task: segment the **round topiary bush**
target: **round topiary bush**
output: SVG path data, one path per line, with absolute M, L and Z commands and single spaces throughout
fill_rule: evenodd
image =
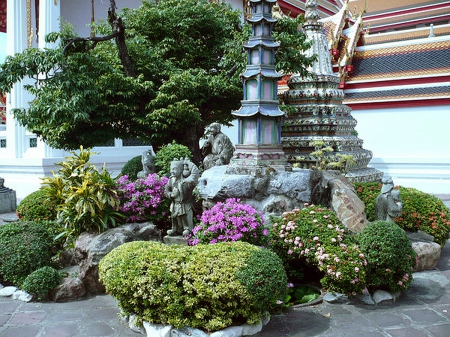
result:
M 424 232 L 433 236 L 435 241 L 443 247 L 449 238 L 450 236 L 450 212 L 443 202 L 438 198 L 432 195 L 425 193 L 413 188 L 408 188 L 400 187 L 400 194 L 403 204 L 402 214 L 397 218 L 395 220 L 398 225 L 405 230 L 414 231 L 422 230 Z
M 177 144 L 174 140 L 173 142 L 160 148 L 155 157 L 155 165 L 159 176 L 170 176 L 170 166 L 171 162 L 175 159 L 182 159 L 186 158 L 192 159 L 192 154 L 187 146 Z
M 123 167 L 121 171 L 121 176 L 125 176 L 126 175 L 130 181 L 135 181 L 137 178 L 138 173 L 143 170 L 142 160 L 142 156 L 136 156 L 129 160 Z
M 104 284 L 108 293 L 115 297 L 126 314 L 135 314 L 141 320 L 158 324 L 170 324 L 176 327 L 188 326 L 214 332 L 229 326 L 246 323 L 253 324 L 259 321 L 265 311 L 273 308 L 278 300 L 286 298 L 287 278 L 280 259 L 271 251 L 242 242 L 220 243 L 213 245 L 183 246 L 170 246 L 155 242 L 133 242 L 124 244 L 110 252 L 100 263 L 99 268 L 100 279 Z
M 411 243 L 406 234 L 398 225 L 392 222 L 380 221 L 375 221 L 367 225 L 358 237 L 360 249 L 367 259 L 366 281 L 369 288 L 382 289 L 394 292 L 400 290 L 406 290 L 412 279 L 412 274 L 416 259 L 416 254 L 412 247 Z
M 16 211 L 19 219 L 27 221 L 55 220 L 57 215 L 56 207 L 52 204 L 46 200 L 46 195 L 44 190 L 40 189 L 25 197 L 19 204 Z
M 34 271 L 26 277 L 22 285 L 22 289 L 29 293 L 29 294 L 38 295 L 38 299 L 45 298 L 48 293 L 59 285 L 61 281 L 61 274 L 55 269 L 49 266 L 45 266 Z
M 0 250 L 1 254 L 0 265 L 0 282 L 21 286 L 28 275 L 37 269 L 51 264 L 51 260 L 53 249 L 53 237 L 48 229 L 35 222 L 20 221 L 0 226 Z

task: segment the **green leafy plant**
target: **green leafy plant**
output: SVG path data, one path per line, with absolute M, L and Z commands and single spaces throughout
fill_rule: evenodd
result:
M 91 231 L 100 233 L 109 228 L 124 222 L 124 216 L 118 212 L 119 204 L 119 200 L 115 189 L 116 183 L 104 166 L 100 172 L 93 164 L 89 162 L 90 158 L 93 153 L 80 147 L 79 153 L 73 152 L 71 156 L 66 157 L 66 161 L 57 164 L 60 168 L 57 173 L 53 173 L 53 177 L 43 178 L 43 190 L 47 197 L 48 202 L 59 205 L 57 207 L 58 214 L 57 217 L 58 222 L 66 229 L 66 235 L 69 240 L 74 240 L 82 231 Z
M 121 176 L 125 176 L 126 175 L 130 181 L 135 181 L 137 178 L 138 173 L 143 170 L 142 160 L 142 156 L 136 156 L 129 160 L 123 167 L 121 171 Z
M 163 146 L 156 154 L 155 165 L 158 171 L 159 176 L 170 176 L 170 166 L 171 162 L 175 159 L 182 159 L 186 158 L 192 159 L 192 154 L 187 146 L 179 144 L 175 140 L 171 143 Z
M 412 280 L 412 274 L 415 263 L 416 254 L 411 245 L 410 241 L 403 230 L 395 223 L 383 221 L 375 221 L 367 225 L 358 237 L 360 249 L 367 259 L 367 265 L 366 280 L 369 287 L 378 289 L 381 288 L 390 291 L 406 290 Z
M 0 282 L 20 286 L 29 274 L 42 267 L 51 265 L 51 260 L 53 249 L 53 238 L 48 229 L 35 222 L 23 221 L 18 221 L 0 226 L 0 250 L 1 254 L 0 265 Z
M 247 323 L 253 324 L 259 321 L 265 312 L 280 298 L 284 298 L 286 290 L 286 276 L 281 262 L 271 251 L 242 242 L 229 242 L 212 245 L 184 246 L 170 246 L 155 242 L 132 242 L 123 244 L 112 251 L 100 262 L 99 269 L 100 280 L 104 283 L 107 291 L 114 296 L 125 313 L 138 315 L 139 320 L 160 324 L 171 324 L 176 327 L 189 326 L 202 329 L 209 332 L 219 330 L 232 325 Z
M 29 293 L 33 295 L 37 295 L 39 300 L 47 297 L 48 292 L 52 290 L 60 284 L 62 276 L 59 271 L 49 266 L 45 266 L 34 271 L 28 275 L 22 285 L 22 289 Z
M 54 220 L 56 219 L 57 213 L 55 204 L 47 202 L 45 192 L 41 189 L 40 189 L 26 196 L 19 204 L 16 211 L 19 219 L 27 221 Z
M 420 230 L 433 236 L 435 241 L 442 246 L 446 243 L 450 235 L 450 213 L 448 209 L 440 199 L 434 196 L 413 188 L 408 188 L 400 186 L 395 188 L 400 190 L 400 195 L 403 207 L 401 215 L 395 219 L 395 223 L 405 230 L 415 232 Z M 377 196 L 381 193 L 381 183 L 375 182 L 369 183 L 355 183 L 354 186 L 358 196 L 363 202 L 365 206 L 365 211 L 369 221 L 375 221 L 375 204 Z
M 320 297 L 320 290 L 315 290 L 312 286 L 304 285 L 300 285 L 296 286 L 291 283 L 288 286 L 288 293 L 285 301 L 288 305 L 292 305 L 303 304 L 311 302 Z
M 295 269 L 291 271 L 292 267 L 297 268 L 303 264 L 309 267 L 315 268 L 315 272 L 322 277 L 320 283 L 328 290 L 353 295 L 361 293 L 365 286 L 365 270 L 366 260 L 353 239 L 333 212 L 321 206 L 307 205 L 303 210 L 295 209 L 290 212 L 285 212 L 280 219 L 273 218 L 270 246 L 284 261 L 290 281 L 298 284 L 303 280 L 294 280 L 290 277 L 295 274 Z

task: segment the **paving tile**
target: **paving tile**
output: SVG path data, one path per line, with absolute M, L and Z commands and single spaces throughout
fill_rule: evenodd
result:
M 399 326 L 406 326 L 410 325 L 409 321 L 405 317 L 400 314 L 393 312 L 386 312 L 382 313 L 373 313 L 369 315 L 365 315 L 365 317 L 376 325 L 380 327 Z
M 22 327 L 10 328 L 5 331 L 4 334 L 0 334 L 1 337 L 34 337 L 38 336 L 39 332 L 40 332 L 41 328 L 40 326 L 26 326 Z
M 60 325 L 52 327 L 46 327 L 42 335 L 42 337 L 71 337 L 76 336 L 77 333 L 79 333 L 79 328 L 78 326 L 73 324 L 71 325 L 63 324 L 65 325 Z
M 420 309 L 416 310 L 410 310 L 404 311 L 404 314 L 410 317 L 412 321 L 417 323 L 418 322 L 431 324 L 445 321 L 446 319 L 442 316 L 434 311 L 429 309 Z
M 419 330 L 411 327 L 403 329 L 386 329 L 385 332 L 387 332 L 390 336 L 395 337 L 429 337 L 429 335 L 424 331 Z
M 36 324 L 42 321 L 47 315 L 47 313 L 43 311 L 34 311 L 32 312 L 21 312 L 17 313 L 13 316 L 9 322 L 9 324 Z
M 432 336 L 436 337 L 440 337 L 449 336 L 450 332 L 450 323 L 445 323 L 447 324 L 436 325 L 430 326 L 432 327 L 427 327 L 426 330 L 432 334 Z

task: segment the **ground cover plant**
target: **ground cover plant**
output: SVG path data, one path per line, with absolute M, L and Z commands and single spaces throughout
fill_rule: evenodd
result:
M 210 209 L 203 212 L 200 219 L 200 224 L 194 227 L 188 241 L 188 245 L 207 244 L 213 244 L 219 242 L 225 242 L 242 241 L 261 246 L 267 246 L 268 242 L 268 231 L 264 225 L 264 218 L 261 212 L 257 211 L 250 205 L 241 203 L 240 199 L 230 198 L 222 202 L 218 202 Z
M 19 204 L 16 211 L 18 218 L 22 220 L 29 221 L 51 220 L 55 220 L 57 215 L 56 206 L 57 205 L 47 202 L 46 197 L 46 193 L 41 189 L 40 189 L 26 196 Z
M 184 246 L 170 246 L 155 242 L 140 241 L 123 244 L 112 251 L 100 262 L 99 269 L 100 279 L 104 284 L 108 293 L 115 297 L 123 311 L 128 314 L 136 314 L 139 320 L 160 324 L 171 324 L 176 327 L 190 326 L 210 332 L 245 323 L 253 324 L 259 321 L 265 312 L 276 306 L 277 300 L 285 298 L 287 279 L 280 259 L 272 251 L 242 242 L 227 242 L 210 245 Z
M 60 284 L 62 277 L 61 273 L 57 270 L 50 266 L 46 266 L 36 270 L 29 274 L 25 280 L 22 285 L 22 289 L 28 293 L 33 295 L 37 295 L 38 300 L 45 299 L 47 298 L 49 292 L 55 288 Z
M 366 282 L 369 289 L 383 289 L 393 292 L 406 290 L 412 280 L 412 275 L 416 260 L 416 255 L 406 234 L 398 225 L 392 222 L 380 221 L 375 221 L 367 225 L 358 237 L 359 245 L 362 252 L 365 256 L 367 260 Z
M 286 212 L 279 218 L 272 218 L 270 248 L 276 252 L 284 262 L 287 273 L 291 281 L 296 277 L 297 269 L 304 266 L 321 276 L 320 282 L 325 289 L 352 295 L 360 294 L 365 287 L 366 266 L 367 262 L 364 255 L 359 248 L 356 242 L 349 234 L 340 221 L 333 212 L 321 206 L 307 205 L 303 210 L 295 209 L 290 212 Z M 293 280 L 298 283 L 303 280 Z
M 450 213 L 448 209 L 440 199 L 434 196 L 413 188 L 409 188 L 400 186 L 395 188 L 400 189 L 400 196 L 402 200 L 403 207 L 401 215 L 395 219 L 395 223 L 405 230 L 414 232 L 420 230 L 433 236 L 435 241 L 443 247 L 450 236 Z M 375 221 L 375 201 L 381 190 L 381 183 L 371 182 L 373 183 L 355 183 L 354 186 L 358 196 L 362 200 L 365 205 L 366 214 L 369 221 Z

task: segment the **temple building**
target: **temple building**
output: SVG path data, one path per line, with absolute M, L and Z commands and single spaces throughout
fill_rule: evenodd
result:
M 450 134 L 447 130 L 450 118 L 450 0 L 318 0 L 317 11 L 326 36 L 334 75 L 338 78 L 337 89 L 343 90 L 344 97 L 342 103 L 351 109 L 351 114 L 358 123 L 354 127 L 358 139 L 362 140 L 365 148 L 373 153 L 368 166 L 379 170 L 392 177 L 396 184 L 417 188 L 430 193 L 450 193 L 450 154 L 447 149 L 450 139 Z M 30 46 L 43 48 L 52 46 L 43 40 L 46 34 L 59 29 L 60 20 L 71 22 L 80 36 L 90 36 L 89 25 L 92 21 L 105 18 L 109 2 L 104 0 L 79 1 L 63 0 L 0 0 L 0 34 L 7 34 L 7 46 L 0 46 L 10 56 Z M 25 107 L 32 97 L 22 89 L 25 81 L 15 85 L 12 92 L 0 100 L 0 177 L 5 178 L 8 186 L 15 189 L 19 200 L 39 187 L 40 179 L 55 169 L 54 163 L 62 161 L 68 152 L 51 148 L 15 122 L 10 109 Z M 146 148 L 134 143 L 117 139 L 110 145 L 93 149 L 101 154 L 92 158 L 100 164 L 105 162 L 111 171 L 118 171 L 127 160 L 142 153 Z M 294 16 L 305 13 L 309 0 L 278 0 L 277 4 L 284 15 Z M 250 12 L 249 0 L 227 0 L 235 8 L 242 10 L 244 19 Z M 142 0 L 115 0 L 118 8 L 139 6 Z M 281 81 L 278 86 L 279 94 L 288 89 Z M 228 133 L 231 139 L 238 142 L 235 129 Z

